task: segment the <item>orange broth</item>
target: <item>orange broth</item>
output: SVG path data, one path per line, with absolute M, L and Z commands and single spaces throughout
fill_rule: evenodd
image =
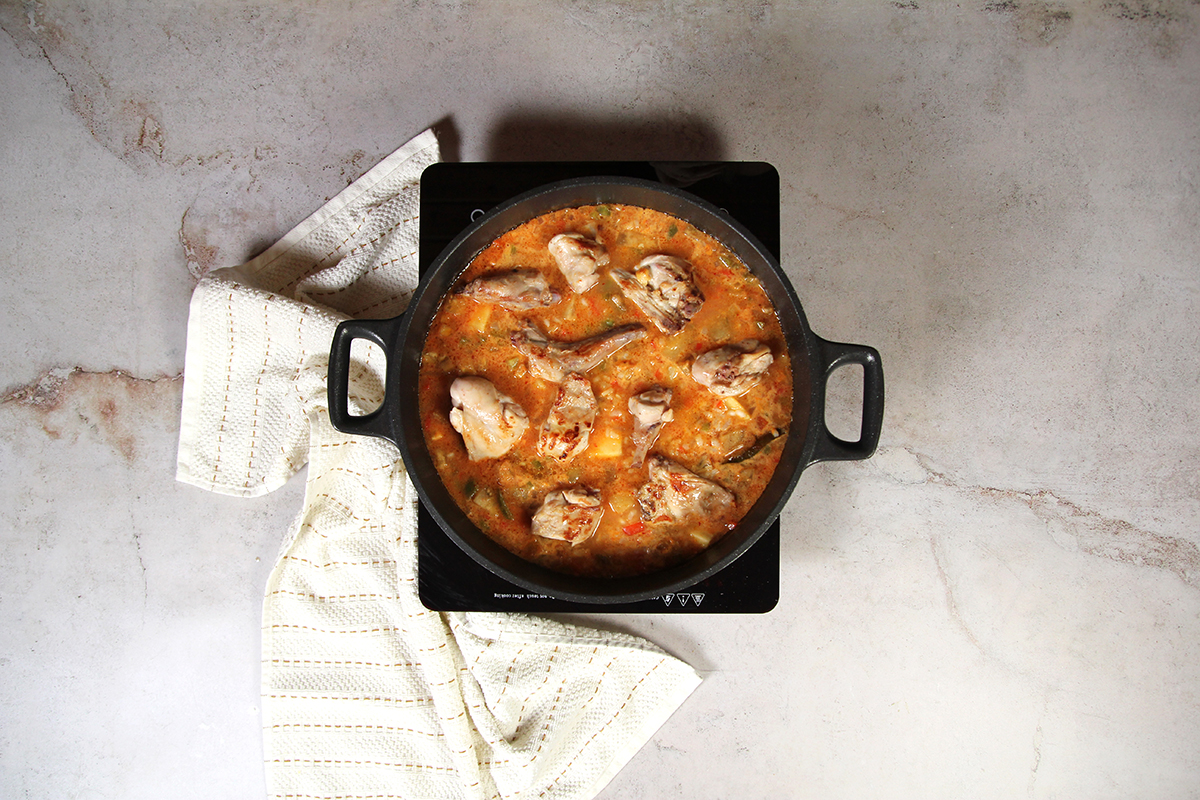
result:
M 430 326 L 420 367 L 419 406 L 426 443 L 444 485 L 474 524 L 506 549 L 527 560 L 566 574 L 615 577 L 649 573 L 684 561 L 717 540 L 753 506 L 775 472 L 787 436 L 781 435 L 742 463 L 725 463 L 767 434 L 788 428 L 792 413 L 791 366 L 778 316 L 757 278 L 719 242 L 684 221 L 661 212 L 634 206 L 610 205 L 569 208 L 540 216 L 500 236 L 475 258 L 446 295 Z M 530 375 L 527 361 L 509 341 L 522 320 L 532 322 L 552 339 L 572 342 L 629 322 L 643 324 L 647 336 L 624 347 L 587 373 L 599 406 L 587 450 L 565 463 L 536 454 L 536 441 L 559 386 Z M 630 468 L 632 418 L 626 406 L 630 397 L 658 384 L 672 390 L 673 420 L 665 423 L 652 450 L 732 492 L 737 500 L 731 518 L 659 522 L 644 521 L 634 493 L 647 479 L 647 467 Z M 485 377 L 524 408 L 531 424 L 522 439 L 503 457 L 470 462 L 460 435 L 449 425 L 450 383 L 465 374 Z M 687 259 L 705 301 L 699 312 L 676 335 L 664 334 L 623 295 L 608 271 L 617 268 L 629 271 L 645 256 L 662 253 Z M 701 352 L 752 337 L 767 344 L 775 358 L 762 381 L 738 398 L 720 398 L 691 377 L 691 362 Z M 581 484 L 601 491 L 605 513 L 593 537 L 575 544 L 532 536 L 529 522 L 549 491 Z M 517 312 L 457 295 L 458 289 L 478 277 L 517 268 L 539 270 L 564 299 L 553 306 Z M 547 250 L 548 240 L 563 232 L 579 232 L 605 244 L 610 258 L 597 286 L 575 295 Z

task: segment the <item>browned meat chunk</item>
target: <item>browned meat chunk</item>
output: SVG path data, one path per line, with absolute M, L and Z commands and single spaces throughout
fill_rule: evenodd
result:
M 597 411 L 597 403 L 589 380 L 578 372 L 567 375 L 559 388 L 558 393 L 540 433 L 537 448 L 538 454 L 567 461 L 586 449 Z
M 499 457 L 507 453 L 526 431 L 529 425 L 525 410 L 510 397 L 499 392 L 491 382 L 481 377 L 468 376 L 455 379 L 450 388 L 452 408 L 449 414 L 450 423 L 462 436 L 470 459 L 474 461 Z
M 516 311 L 521 311 L 553 305 L 561 300 L 561 295 L 552 289 L 544 275 L 534 270 L 514 270 L 477 278 L 462 289 L 461 294 L 478 302 L 494 304 Z
M 531 325 L 527 325 L 512 334 L 510 341 L 517 350 L 528 358 L 531 372 L 535 375 L 549 381 L 559 383 L 563 381 L 566 375 L 573 372 L 584 373 L 596 366 L 624 346 L 643 337 L 646 330 L 640 325 L 630 323 L 576 342 L 562 342 L 550 340 L 539 330 Z
M 639 262 L 632 274 L 615 268 L 611 273 L 624 294 L 632 302 L 662 330 L 667 333 L 677 333 L 698 312 L 704 301 L 704 296 L 694 283 L 691 266 L 685 259 L 666 255 L 652 255 Z
M 652 522 L 663 521 L 678 521 L 694 518 L 719 519 L 730 514 L 734 507 L 735 501 L 733 494 L 717 484 L 700 477 L 681 466 L 661 456 L 651 455 L 648 461 L 649 481 L 638 489 L 636 496 L 644 517 Z
M 598 527 L 603 511 L 600 492 L 587 487 L 574 487 L 550 492 L 532 519 L 531 531 L 533 535 L 545 538 L 563 540 L 575 545 L 591 537 Z
M 713 393 L 721 396 L 730 397 L 743 394 L 759 382 L 774 360 L 768 346 L 753 339 L 748 339 L 736 344 L 719 347 L 702 354 L 693 363 L 691 375 Z
M 548 244 L 548 250 L 575 293 L 584 293 L 599 281 L 598 268 L 609 264 L 609 257 L 603 245 L 578 233 L 565 233 L 554 236 Z
M 670 407 L 672 393 L 670 389 L 662 387 L 655 387 L 629 398 L 628 407 L 634 422 L 632 436 L 634 451 L 630 464 L 634 467 L 641 467 L 648 452 L 658 438 L 662 425 L 673 418 L 673 413 Z

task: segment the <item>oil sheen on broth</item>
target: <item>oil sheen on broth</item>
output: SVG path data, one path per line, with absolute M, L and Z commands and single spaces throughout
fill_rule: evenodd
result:
M 426 444 L 444 485 L 474 524 L 506 549 L 527 560 L 563 573 L 600 577 L 632 576 L 667 568 L 696 554 L 730 530 L 758 499 L 779 462 L 792 413 L 791 366 L 777 315 L 757 278 L 718 241 L 682 220 L 641 206 L 604 205 L 569 208 L 542 215 L 500 236 L 474 259 L 444 298 L 427 334 L 420 370 L 419 405 Z

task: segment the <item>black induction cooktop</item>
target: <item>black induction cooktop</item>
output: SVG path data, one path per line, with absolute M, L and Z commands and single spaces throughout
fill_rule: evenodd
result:
M 780 235 L 780 184 L 776 168 L 764 162 L 448 162 L 429 166 L 421 177 L 419 266 L 422 271 L 475 219 L 518 194 L 555 181 L 594 176 L 620 176 L 656 181 L 688 191 L 716 205 L 747 228 L 778 258 Z M 529 591 L 493 574 L 461 550 L 422 506 L 418 518 L 418 577 L 420 600 L 432 611 L 592 612 L 597 613 L 765 613 L 774 608 L 779 598 L 780 525 L 777 519 L 743 555 L 716 574 L 683 590 L 638 602 L 593 604 L 571 601 Z

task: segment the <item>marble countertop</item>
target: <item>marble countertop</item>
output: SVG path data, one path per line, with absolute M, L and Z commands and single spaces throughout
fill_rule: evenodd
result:
M 0 4 L 0 267 L 3 271 L 0 427 L 0 797 L 261 797 L 264 791 L 258 687 L 260 598 L 276 552 L 302 500 L 302 480 L 253 501 L 212 495 L 173 481 L 188 298 L 201 274 L 251 257 L 413 135 L 436 124 L 447 159 L 718 159 L 770 161 L 782 176 L 783 261 L 818 335 L 878 347 L 888 380 L 881 448 L 870 461 L 812 466 L 784 512 L 780 603 L 769 615 L 593 616 L 582 621 L 639 633 L 695 666 L 707 679 L 602 793 L 601 798 L 1200 798 L 1200 6 L 1181 0 L 836 3 L 792 4 L 461 2 L 321 4 L 245 2 L 202 11 L 174 2 L 121 10 L 72 2 Z M 832 387 L 833 426 L 854 418 L 856 385 L 851 376 Z

